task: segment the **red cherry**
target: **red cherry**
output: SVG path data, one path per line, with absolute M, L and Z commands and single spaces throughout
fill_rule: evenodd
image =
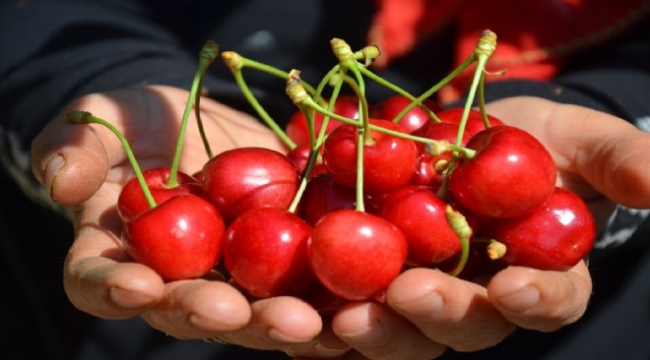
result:
M 395 225 L 380 217 L 355 210 L 338 210 L 325 216 L 313 227 L 311 236 L 308 241 L 307 252 L 312 269 L 321 283 L 336 295 L 348 300 L 363 300 L 380 296 L 400 272 L 404 265 L 407 254 L 407 244 L 404 235 Z
M 498 260 L 504 263 L 510 265 L 525 266 L 545 270 L 552 270 L 565 271 L 575 265 L 587 255 L 593 246 L 596 233 L 595 222 L 589 209 L 579 197 L 570 191 L 557 187 L 548 201 L 534 212 L 524 217 L 505 219 L 495 219 L 486 225 L 481 232 L 481 236 L 494 239 L 506 245 L 505 255 Z
M 426 148 L 423 143 L 418 143 L 419 156 L 416 169 L 410 183 L 414 185 L 427 185 L 437 189 L 441 185 L 445 177 L 446 168 L 452 158 L 452 152 L 447 152 L 434 156 L 427 153 Z M 457 124 L 447 123 L 438 123 L 430 121 L 413 133 L 413 135 L 439 141 L 447 141 L 455 144 L 459 128 Z M 460 145 L 464 147 L 470 138 L 465 132 Z
M 364 179 L 364 189 L 369 192 L 387 192 L 407 184 L 413 176 L 417 159 L 417 148 L 413 141 L 386 134 L 375 130 L 370 130 L 370 135 L 375 142 L 364 147 L 363 165 Z M 325 141 L 323 153 L 323 163 L 329 175 L 336 181 L 348 187 L 356 187 L 357 165 L 357 148 L 358 126 L 344 124 L 332 132 Z M 371 124 L 398 132 L 405 133 L 399 125 L 386 120 L 370 119 Z
M 298 173 L 303 174 L 307 166 L 311 152 L 311 147 L 309 143 L 305 143 L 296 146 L 295 148 L 291 150 L 287 153 L 287 157 L 295 164 Z M 314 166 L 311 173 L 311 177 L 315 176 L 326 171 L 322 163 L 322 159 L 319 157 L 314 164 Z
M 160 203 L 176 195 L 187 194 L 201 195 L 202 191 L 202 185 L 198 180 L 187 174 L 180 172 L 177 173 L 178 181 L 179 186 L 173 187 L 168 187 L 166 183 L 170 174 L 170 170 L 167 166 L 145 170 L 142 174 L 147 185 L 155 202 Z M 137 178 L 133 176 L 122 188 L 117 201 L 117 211 L 122 223 L 126 223 L 132 217 L 151 208 L 145 196 L 141 186 Z
M 224 266 L 237 285 L 244 289 L 248 294 L 258 298 L 265 298 L 284 295 L 298 295 L 308 290 L 316 280 L 310 268 L 306 253 L 306 244 L 312 228 L 296 215 L 282 208 L 270 207 L 251 209 L 236 218 L 228 227 L 225 234 L 224 257 Z
M 294 141 L 297 145 L 309 143 L 309 135 L 307 121 L 302 111 L 296 111 L 289 119 L 285 130 L 289 138 Z M 358 106 L 359 102 L 357 97 L 345 95 L 337 96 L 332 112 L 345 117 L 353 119 L 357 119 L 359 110 Z M 324 118 L 323 114 L 315 112 L 314 116 L 314 120 L 316 135 L 319 134 Z M 338 120 L 330 118 L 326 130 L 326 135 L 343 123 Z
M 467 147 L 476 150 L 476 156 L 459 162 L 451 173 L 449 181 L 449 190 L 456 201 L 464 207 L 478 214 L 493 217 L 516 217 L 528 214 L 546 202 L 555 188 L 556 168 L 551 155 L 537 139 L 523 130 L 509 126 L 495 126 L 479 132 L 468 142 Z
M 299 185 L 299 175 L 293 162 L 286 156 L 279 152 L 264 148 L 247 147 L 234 149 L 218 154 L 207 162 L 203 169 L 203 196 L 211 202 L 223 216 L 228 224 L 241 214 L 250 209 L 269 206 L 285 208 L 291 204 Z
M 193 195 L 177 195 L 132 218 L 124 225 L 121 236 L 124 249 L 131 259 L 152 268 L 166 281 L 196 278 L 205 274 L 211 270 L 220 259 L 225 225 L 221 216 L 211 204 L 199 196 Z
M 459 238 L 448 224 L 445 212 L 447 204 L 427 187 L 421 186 L 408 186 L 399 189 L 386 196 L 381 205 L 379 212 L 380 216 L 394 224 L 402 231 L 406 238 L 408 245 L 408 252 L 407 265 L 414 266 L 430 266 L 444 261 L 461 252 L 461 244 Z
M 408 106 L 413 102 L 406 97 L 398 94 L 387 98 L 378 103 L 371 114 L 371 117 L 385 119 L 392 121 Z M 421 127 L 431 119 L 428 113 L 420 106 L 416 106 L 405 114 L 398 122 L 407 133 L 411 133 Z M 430 99 L 425 99 L 421 103 L 434 113 L 438 112 L 441 108 L 437 103 Z
M 465 127 L 464 135 L 465 134 L 470 137 L 483 130 L 486 129 L 482 116 L 479 110 L 475 109 L 470 109 Z M 464 109 L 459 107 L 451 108 L 441 111 L 436 114 L 441 122 L 459 125 L 462 119 L 462 116 Z M 491 127 L 494 126 L 504 125 L 504 123 L 498 118 L 489 114 L 487 114 L 488 121 Z
M 320 218 L 333 211 L 343 209 L 354 209 L 356 205 L 356 197 L 355 190 L 337 183 L 328 174 L 324 173 L 316 176 L 307 183 L 300 202 L 298 213 L 307 223 L 313 226 Z

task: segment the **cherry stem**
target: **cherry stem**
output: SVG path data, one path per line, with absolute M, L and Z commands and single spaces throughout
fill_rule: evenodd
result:
M 455 210 L 450 206 L 448 205 L 445 212 L 446 218 L 449 225 L 458 237 L 461 244 L 461 252 L 459 261 L 456 267 L 447 274 L 452 276 L 456 276 L 462 272 L 467 262 L 469 254 L 469 240 L 472 235 L 472 230 L 464 216 L 459 212 Z
M 230 69 L 240 89 L 247 100 L 269 128 L 272 130 L 289 149 L 294 149 L 297 145 L 288 136 L 280 126 L 272 118 L 264 108 L 258 101 L 248 86 L 242 74 L 242 69 L 244 65 L 245 59 L 235 52 L 231 51 L 222 52 L 222 58 L 224 62 Z
M 447 151 L 456 151 L 464 157 L 471 158 L 475 156 L 476 152 L 475 150 L 452 144 L 446 141 L 440 141 L 392 130 L 372 124 L 368 124 L 368 129 L 388 134 L 397 137 L 407 139 L 421 143 L 423 143 L 432 149 L 429 151 L 435 156 Z M 314 101 L 304 91 L 299 93 L 305 96 L 300 96 L 294 99 L 294 103 L 297 105 L 301 103 L 314 109 L 322 114 L 350 125 L 360 126 L 359 120 L 346 117 L 335 113 L 323 108 Z
M 204 46 L 200 54 L 198 67 L 193 80 L 188 98 L 181 122 L 174 155 L 170 169 L 170 175 L 166 182 L 166 186 L 171 188 L 179 186 L 178 179 L 178 170 L 183 150 L 183 145 L 188 122 L 191 113 L 204 76 L 207 69 L 218 54 L 218 46 L 213 41 L 208 41 Z
M 110 123 L 100 118 L 93 115 L 89 112 L 85 111 L 73 111 L 68 113 L 66 117 L 68 122 L 74 124 L 93 124 L 91 123 L 99 124 L 107 128 L 117 136 L 124 149 L 138 181 L 141 187 L 148 204 L 153 209 L 156 205 L 155 201 L 145 180 L 140 167 L 126 138 L 117 128 Z
M 477 89 L 482 82 L 484 75 L 486 63 L 496 48 L 496 34 L 489 30 L 485 30 L 482 34 L 473 53 L 469 56 L 476 59 L 477 64 L 465 103 L 455 143 L 458 147 L 462 142 L 468 118 L 476 95 Z M 459 156 L 458 152 L 454 150 L 448 169 L 442 184 L 438 191 L 438 195 L 442 198 L 446 198 L 448 186 L 448 179 L 454 168 Z
M 505 255 L 507 251 L 507 246 L 503 243 L 495 239 L 487 238 L 483 237 L 479 237 L 472 240 L 474 242 L 479 243 L 483 243 L 487 244 L 486 251 L 489 259 L 493 260 L 497 260 Z
M 392 122 L 397 123 L 410 111 L 416 106 L 420 106 L 429 116 L 434 122 L 441 122 L 437 115 L 430 109 L 426 105 L 422 104 L 422 101 L 430 96 L 424 96 L 416 97 L 405 90 L 395 85 L 371 71 L 372 70 L 359 66 L 359 70 L 363 75 L 376 82 L 405 97 L 411 100 L 411 104 L 406 107 L 392 119 Z M 434 89 L 437 91 L 442 85 Z
M 209 61 L 209 63 L 201 74 L 197 87 L 197 93 L 203 88 L 203 81 L 208 67 L 218 55 L 219 51 L 219 47 L 213 40 L 208 40 L 202 49 L 199 55 L 199 59 L 205 59 Z M 208 158 L 211 159 L 214 155 L 212 151 L 203 126 L 203 122 L 201 117 L 200 100 L 202 96 L 198 94 L 195 99 L 194 107 L 196 120 L 197 120 L 198 127 Z

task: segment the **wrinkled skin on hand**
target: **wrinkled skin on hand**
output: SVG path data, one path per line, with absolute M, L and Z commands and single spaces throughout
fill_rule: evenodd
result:
M 464 281 L 430 269 L 412 269 L 399 276 L 388 289 L 385 304 L 370 302 L 352 302 L 337 312 L 331 322 L 324 323 L 314 309 L 298 298 L 280 297 L 251 302 L 215 272 L 202 279 L 164 283 L 152 269 L 129 261 L 119 245 L 119 222 L 115 210 L 115 202 L 121 186 L 133 173 L 121 145 L 114 134 L 99 126 L 66 124 L 62 115 L 48 125 L 33 143 L 33 170 L 55 201 L 69 207 L 76 233 L 64 266 L 64 286 L 69 299 L 80 310 L 101 318 L 120 319 L 141 316 L 154 328 L 180 339 L 216 337 L 221 340 L 251 348 L 280 350 L 298 358 L 379 359 L 429 359 L 441 355 L 448 347 L 461 351 L 473 351 L 497 345 L 517 327 L 551 332 L 580 319 L 586 309 L 592 289 L 591 279 L 585 261 L 566 272 L 541 271 L 511 266 L 482 283 Z M 616 202 L 631 207 L 650 207 L 650 137 L 622 120 L 577 106 L 561 105 L 539 98 L 509 98 L 489 105 L 488 111 L 506 122 L 531 132 L 549 148 L 559 169 L 558 184 L 577 192 L 587 200 L 599 224 L 604 225 Z M 188 95 L 186 91 L 167 87 L 150 87 L 86 96 L 74 102 L 66 110 L 86 110 L 113 123 L 129 138 L 142 168 L 169 164 L 174 150 L 176 132 Z M 271 132 L 252 118 L 206 98 L 202 103 L 202 118 L 214 152 L 251 145 L 282 149 L 282 145 Z M 194 121 L 188 126 L 181 170 L 192 173 L 200 169 L 207 158 Z

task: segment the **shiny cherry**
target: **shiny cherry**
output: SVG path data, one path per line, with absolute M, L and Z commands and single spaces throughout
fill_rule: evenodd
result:
M 499 241 L 506 246 L 506 251 L 499 261 L 508 265 L 514 265 L 530 267 L 545 270 L 553 270 L 564 271 L 570 268 L 586 257 L 593 245 L 596 233 L 595 221 L 587 205 L 576 195 L 570 191 L 557 187 L 546 203 L 530 214 L 522 217 L 505 219 L 495 219 L 483 227 L 480 236 Z
M 229 223 L 242 213 L 253 208 L 271 206 L 285 208 L 291 204 L 299 185 L 299 175 L 294 164 L 286 155 L 270 149 L 251 147 L 244 147 L 231 150 L 218 154 L 207 162 L 203 168 L 203 196 L 211 202 L 223 216 L 225 221 Z
M 388 286 L 401 272 L 407 256 L 407 243 L 403 233 L 393 224 L 378 216 L 355 210 L 338 210 L 327 215 L 314 225 L 311 236 L 308 241 L 307 252 L 312 269 L 321 283 L 335 295 L 348 300 L 361 300 L 380 297 Z
M 511 126 L 495 126 L 479 132 L 468 142 L 467 147 L 476 151 L 475 157 L 460 161 L 452 171 L 449 181 L 449 189 L 455 200 L 464 207 L 480 215 L 503 218 L 523 216 L 533 211 L 545 203 L 554 191 L 557 171 L 551 155 L 537 139 L 525 131 Z
M 207 201 L 196 195 L 187 194 L 172 197 L 150 209 L 133 217 L 124 225 L 121 236 L 124 250 L 132 260 L 145 265 L 153 269 L 166 281 L 196 278 L 208 273 L 219 261 L 222 253 L 223 236 L 225 229 L 224 221 L 216 209 Z

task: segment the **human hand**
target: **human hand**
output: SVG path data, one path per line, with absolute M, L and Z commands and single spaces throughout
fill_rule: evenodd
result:
M 251 302 L 235 288 L 220 279 L 217 273 L 210 274 L 204 279 L 180 281 L 165 283 L 152 269 L 129 260 L 120 245 L 120 224 L 115 208 L 120 189 L 134 173 L 121 144 L 113 133 L 99 125 L 68 125 L 63 114 L 49 124 L 33 142 L 32 164 L 35 175 L 46 188 L 54 201 L 69 208 L 75 230 L 75 238 L 64 264 L 64 288 L 71 302 L 80 310 L 100 318 L 111 319 L 125 319 L 140 315 L 154 328 L 174 337 L 182 339 L 218 337 L 223 340 L 247 347 L 263 349 L 281 349 L 288 347 L 305 354 L 312 354 L 310 340 L 321 331 L 321 319 L 311 307 L 297 298 L 281 297 Z M 177 131 L 188 96 L 188 91 L 168 87 L 154 86 L 86 96 L 69 105 L 64 111 L 84 110 L 109 121 L 126 135 L 142 169 L 169 165 L 175 148 Z M 203 125 L 215 154 L 235 147 L 260 146 L 281 150 L 282 146 L 275 135 L 253 118 L 209 99 L 201 99 Z M 201 169 L 207 158 L 196 124 L 193 119 L 188 126 L 181 162 L 181 171 L 191 174 Z M 333 337 L 331 343 L 340 347 L 347 347 Z
M 354 349 L 338 359 L 429 359 L 437 357 L 449 347 L 459 351 L 473 351 L 491 347 L 501 342 L 517 327 L 546 332 L 554 331 L 580 319 L 586 310 L 592 289 L 592 282 L 585 262 L 581 262 L 567 272 L 543 271 L 521 267 L 510 267 L 499 272 L 485 282 L 468 282 L 434 270 L 421 268 L 409 270 L 400 275 L 388 288 L 385 305 L 373 302 L 357 302 L 347 305 L 336 313 L 332 321 L 332 331 Z M 559 171 L 558 184 L 581 195 L 589 205 L 601 231 L 616 204 L 639 208 L 650 208 L 650 135 L 642 132 L 623 120 L 579 106 L 563 105 L 537 98 L 519 97 L 501 100 L 488 105 L 488 112 L 508 123 L 531 132 L 551 151 Z

